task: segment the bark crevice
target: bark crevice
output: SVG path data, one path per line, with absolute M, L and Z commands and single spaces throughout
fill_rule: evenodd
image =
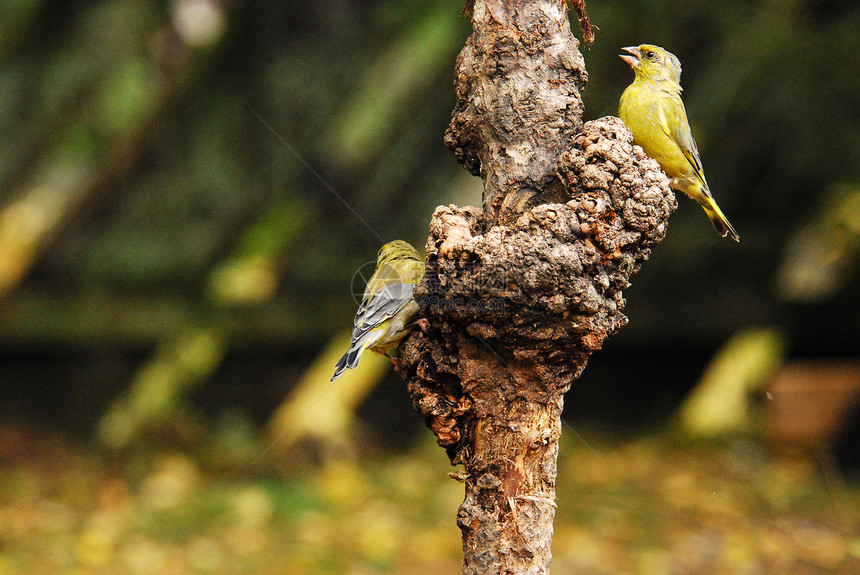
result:
M 424 417 L 453 464 L 462 464 L 466 496 L 456 519 L 463 533 L 464 573 L 547 573 L 550 560 L 557 457 L 564 395 L 606 338 L 625 325 L 623 289 L 666 232 L 667 221 L 676 204 L 667 179 L 656 163 L 633 144 L 630 132 L 618 118 L 606 117 L 583 124 L 580 93 L 587 77 L 576 39 L 571 35 L 563 3 L 555 1 L 511 2 L 476 0 L 473 13 L 474 32 L 458 58 L 457 103 L 445 141 L 465 167 L 485 180 L 483 207 L 440 206 L 432 216 L 426 248 L 428 272 L 414 294 L 431 328 L 412 334 L 401 344 L 399 366 L 415 407 Z

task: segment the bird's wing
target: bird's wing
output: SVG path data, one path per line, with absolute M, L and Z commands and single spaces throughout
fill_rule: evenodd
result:
M 352 342 L 359 340 L 363 335 L 386 320 L 392 317 L 412 299 L 414 284 L 401 282 L 391 282 L 375 293 L 368 299 L 363 300 L 355 317 L 352 338 Z
M 696 175 L 707 188 L 704 172 L 699 153 L 688 122 L 684 105 L 679 94 L 672 96 L 670 106 L 671 111 L 678 121 L 669 123 L 667 113 L 663 112 L 660 117 L 661 128 L 665 134 L 677 144 L 686 159 L 693 169 Z

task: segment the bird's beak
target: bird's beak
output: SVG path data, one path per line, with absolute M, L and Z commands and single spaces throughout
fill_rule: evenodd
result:
M 639 65 L 641 59 L 638 47 L 625 47 L 621 49 L 629 54 L 620 55 L 620 58 L 629 64 L 632 68 L 636 69 Z

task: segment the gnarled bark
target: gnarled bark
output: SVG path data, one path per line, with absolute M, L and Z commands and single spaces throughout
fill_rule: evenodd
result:
M 582 123 L 583 108 L 580 93 L 587 80 L 584 61 L 578 50 L 578 40 L 571 34 L 564 2 L 548 0 L 532 1 L 478 1 L 472 7 L 473 32 L 457 58 L 456 85 L 457 103 L 445 139 L 446 144 L 470 172 L 484 179 L 483 209 L 491 221 L 506 220 L 527 207 L 550 200 L 559 193 L 554 174 L 557 157 L 567 146 Z
M 454 464 L 462 464 L 466 495 L 458 515 L 464 546 L 463 574 L 547 573 L 550 564 L 557 456 L 564 394 L 606 337 L 625 325 L 623 289 L 662 237 L 676 202 L 658 165 L 633 144 L 630 132 L 617 117 L 582 123 L 581 91 L 586 78 L 584 63 L 570 30 L 563 3 L 556 0 L 526 2 L 476 0 L 473 10 L 474 32 L 458 58 L 457 105 L 445 140 L 468 170 L 481 175 L 485 184 L 483 208 L 438 207 L 433 216 L 426 248 L 428 273 L 414 294 L 431 326 L 426 333 L 412 333 L 399 348 L 399 363 L 415 407 L 423 416 Z

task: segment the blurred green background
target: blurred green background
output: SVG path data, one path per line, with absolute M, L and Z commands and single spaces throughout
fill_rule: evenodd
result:
M 380 244 L 398 237 L 422 247 L 431 213 L 438 204 L 480 204 L 481 182 L 463 171 L 441 142 L 454 103 L 453 60 L 471 30 L 460 1 L 105 0 L 101 1 L 0 0 L 0 573 L 432 573 L 457 571 L 459 538 L 454 521 L 460 490 L 387 362 L 371 357 L 328 389 L 332 365 L 346 346 L 356 300 Z M 860 556 L 856 474 L 860 459 L 857 400 L 860 390 L 860 278 L 860 4 L 848 1 L 612 1 L 587 5 L 598 36 L 583 52 L 590 78 L 584 96 L 587 120 L 614 113 L 633 72 L 618 57 L 620 47 L 647 42 L 664 46 L 682 59 L 684 98 L 712 191 L 741 237 L 740 245 L 719 238 L 695 203 L 681 196 L 667 234 L 626 293 L 629 325 L 608 341 L 567 396 L 555 557 L 561 573 L 852 573 Z

